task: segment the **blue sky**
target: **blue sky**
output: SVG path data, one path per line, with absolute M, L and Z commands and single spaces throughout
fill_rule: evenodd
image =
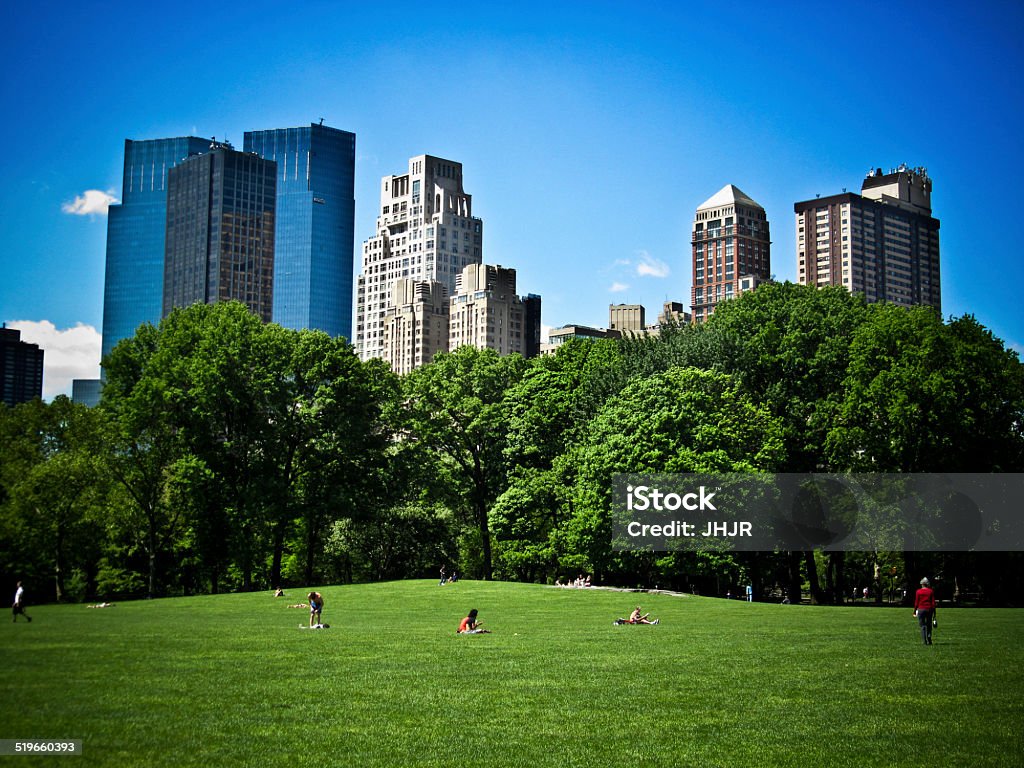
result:
M 243 131 L 301 125 L 318 120 L 357 133 L 356 250 L 374 230 L 380 176 L 406 171 L 408 157 L 426 152 L 463 162 L 465 187 L 485 225 L 484 261 L 517 268 L 520 291 L 543 295 L 543 323 L 606 325 L 608 303 L 644 303 L 652 319 L 667 298 L 688 303 L 691 280 L 689 235 L 695 208 L 727 183 L 734 184 L 766 208 L 772 231 L 772 269 L 779 279 L 795 280 L 794 202 L 857 190 L 869 167 L 926 166 L 934 181 L 933 214 L 940 219 L 943 314 L 973 314 L 1012 347 L 1024 350 L 1024 259 L 1013 245 L 1012 228 L 996 217 L 1013 205 L 1021 175 L 1023 3 L 859 3 L 844 8 L 818 3 L 572 3 L 431 4 L 263 3 L 14 3 L 6 6 L 0 94 L 8 116 L 0 126 L 0 211 L 0 317 L 47 347 L 47 394 L 67 390 L 66 378 L 97 375 L 106 229 L 100 193 L 120 198 L 124 138 L 143 139 L 195 134 L 241 142 Z

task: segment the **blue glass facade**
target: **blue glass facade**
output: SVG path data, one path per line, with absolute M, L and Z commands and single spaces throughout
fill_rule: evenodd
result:
M 176 138 L 125 142 L 124 171 L 121 203 L 109 208 L 102 336 L 102 353 L 105 358 L 120 340 L 132 336 L 139 325 L 145 322 L 156 324 L 161 320 L 163 284 L 168 170 L 189 156 L 208 150 L 212 140 L 194 137 Z
M 292 329 L 312 328 L 351 340 L 353 297 L 355 133 L 312 123 L 307 127 L 245 132 L 243 150 L 277 162 L 277 199 L 273 307 L 273 322 Z
M 226 146 L 219 146 L 206 153 L 189 158 L 172 169 L 168 175 L 166 243 L 164 264 L 163 317 L 177 307 L 231 300 L 240 301 L 265 322 L 271 322 L 275 251 L 276 163 L 250 153 L 238 152 Z

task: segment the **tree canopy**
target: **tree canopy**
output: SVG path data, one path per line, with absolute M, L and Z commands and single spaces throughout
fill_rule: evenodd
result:
M 763 592 L 773 588 L 841 600 L 847 579 L 871 580 L 873 564 L 912 570 L 925 564 L 996 593 L 1006 578 L 993 557 L 964 554 L 937 558 L 872 552 L 868 558 L 807 552 L 642 555 L 612 552 L 609 517 L 612 474 L 628 472 L 1024 472 L 1024 369 L 1018 356 L 971 316 L 944 322 L 932 309 L 871 305 L 843 290 L 770 283 L 724 304 L 702 325 L 669 325 L 657 336 L 568 342 L 551 355 L 530 360 L 467 347 L 443 354 L 408 375 L 397 377 L 380 361 L 361 362 L 345 340 L 263 323 L 239 304 L 198 305 L 174 311 L 157 326 L 143 325 L 105 360 L 102 405 L 91 411 L 62 398 L 0 409 L 0 564 L 54 597 L 190 593 L 351 580 L 434 575 L 441 565 L 471 576 L 546 581 L 588 572 L 614 583 L 663 585 L 718 591 L 742 578 Z

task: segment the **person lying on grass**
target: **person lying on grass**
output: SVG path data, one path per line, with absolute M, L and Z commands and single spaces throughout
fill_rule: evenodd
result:
M 489 630 L 479 628 L 482 622 L 477 620 L 478 610 L 473 608 L 466 617 L 461 622 L 457 634 L 474 634 L 489 633 Z
M 640 606 L 637 606 L 628 619 L 617 619 L 615 623 L 618 624 L 642 624 L 655 625 L 660 623 L 660 619 L 649 620 L 649 613 L 645 614 L 641 614 L 641 610 Z

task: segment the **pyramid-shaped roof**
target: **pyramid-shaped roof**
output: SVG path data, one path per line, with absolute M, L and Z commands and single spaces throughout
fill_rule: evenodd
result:
M 711 209 L 730 204 L 741 204 L 759 209 L 764 210 L 762 206 L 744 193 L 734 185 L 728 184 L 697 208 L 697 210 Z

